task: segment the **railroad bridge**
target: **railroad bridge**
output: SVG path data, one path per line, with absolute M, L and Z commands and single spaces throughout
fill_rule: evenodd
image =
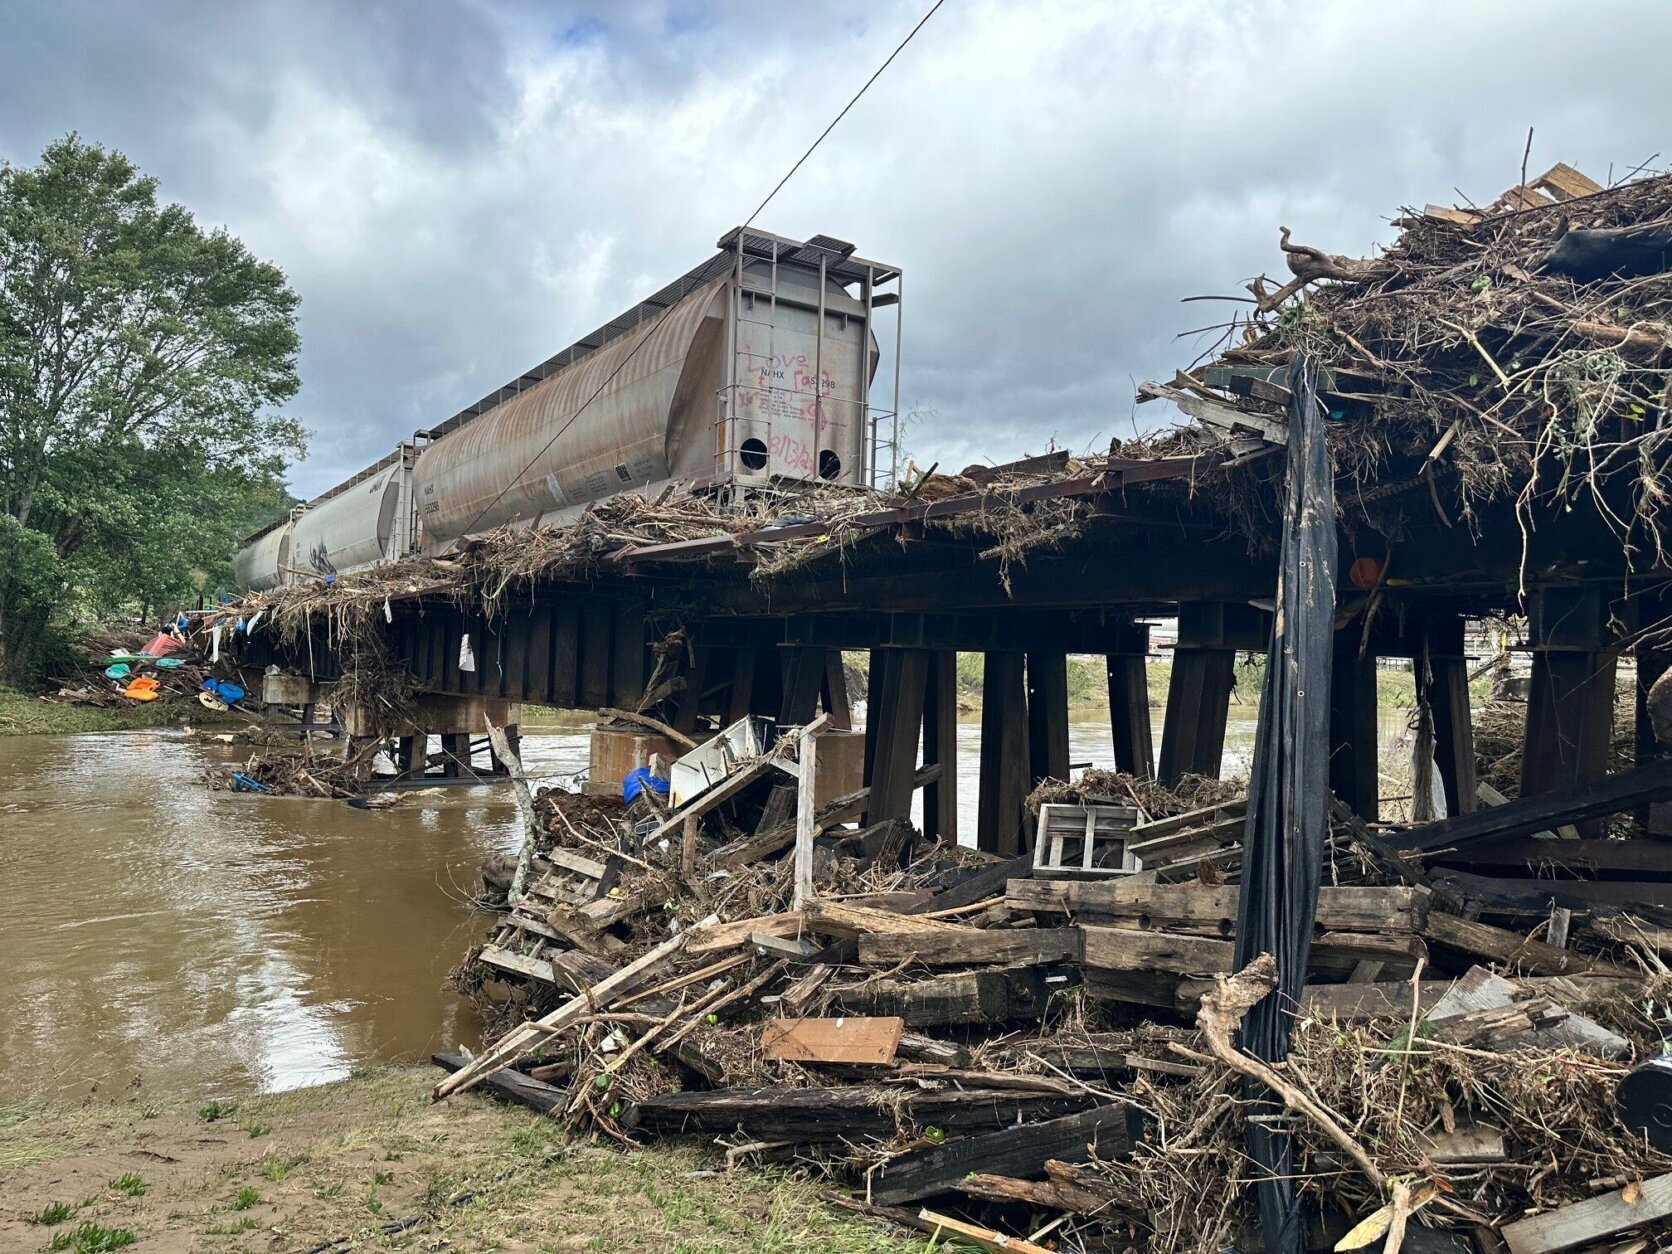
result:
M 672 542 L 621 545 L 574 567 L 509 585 L 489 604 L 477 587 L 450 582 L 388 593 L 385 642 L 427 695 L 586 710 L 644 708 L 686 734 L 724 726 L 747 713 L 801 725 L 823 709 L 837 728 L 851 724 L 841 653 L 863 650 L 870 660 L 863 771 L 867 821 L 906 815 L 921 786 L 924 833 L 1011 855 L 1028 847 L 1023 799 L 1040 779 L 1068 777 L 1068 655 L 1095 654 L 1107 659 L 1111 749 L 1118 770 L 1165 781 L 1220 772 L 1237 652 L 1266 649 L 1277 568 L 1274 532 L 1284 459 L 1276 444 L 1244 441 L 1165 456 L 1112 457 L 1091 467 L 1057 454 L 993 471 L 988 484 L 934 499 L 897 498 L 840 522 L 804 521 Z M 1330 704 L 1332 791 L 1362 817 L 1375 819 L 1378 805 L 1377 659 L 1410 657 L 1433 717 L 1436 757 L 1450 814 L 1471 812 L 1477 802 L 1464 622 L 1484 615 L 1521 612 L 1524 578 L 1532 676 L 1521 779 L 1526 795 L 1602 778 L 1608 760 L 1621 626 L 1666 618 L 1656 571 L 1633 571 L 1600 510 L 1576 508 L 1525 534 L 1510 502 L 1483 502 L 1467 528 L 1432 506 L 1424 485 L 1392 476 L 1371 490 L 1340 493 L 1341 580 Z M 958 830 L 956 654 L 984 655 L 977 831 Z M 311 637 L 283 646 L 261 633 L 246 647 L 249 665 L 277 664 L 327 684 L 342 673 L 324 615 Z M 1153 745 L 1146 673 L 1150 621 L 1161 615 L 1179 623 L 1160 745 Z M 1640 691 L 1666 666 L 1659 653 L 1637 659 Z M 1384 522 L 1396 505 L 1397 537 L 1369 527 L 1370 509 Z M 1581 890 L 1606 900 L 1621 887 L 1598 880 Z M 415 741 L 407 735 L 402 766 L 414 765 Z M 468 731 L 445 737 L 467 754 Z M 1640 752 L 1655 752 L 1644 719 Z

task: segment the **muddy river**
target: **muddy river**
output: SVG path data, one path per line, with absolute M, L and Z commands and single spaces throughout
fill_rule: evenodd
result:
M 465 901 L 482 855 L 515 847 L 520 823 L 504 786 L 456 788 L 382 812 L 357 811 L 344 803 L 215 793 L 198 782 L 206 763 L 244 753 L 168 731 L 66 737 L 0 738 L 0 1103 L 39 1094 L 111 1096 L 124 1089 L 202 1092 L 285 1089 L 340 1078 L 362 1063 L 421 1058 L 437 1048 L 478 1039 L 468 1006 L 443 988 L 447 973 L 486 927 Z M 526 735 L 523 755 L 531 775 L 555 782 L 585 767 L 586 736 L 562 731 Z M 980 728 L 973 722 L 959 727 L 961 828 L 972 839 Z M 1081 721 L 1071 727 L 1072 761 L 1111 764 L 1108 725 Z M 1254 723 L 1246 707 L 1234 711 L 1226 766 L 1245 771 Z

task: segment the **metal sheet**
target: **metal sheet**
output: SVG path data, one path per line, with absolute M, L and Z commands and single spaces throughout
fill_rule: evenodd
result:
M 291 550 L 293 566 L 321 575 L 347 572 L 375 564 L 398 555 L 395 550 L 397 528 L 404 522 L 405 470 L 398 462 L 375 476 L 307 510 L 295 522 Z
M 287 522 L 281 526 L 267 532 L 246 545 L 234 556 L 234 579 L 238 588 L 247 591 L 259 591 L 273 588 L 286 581 L 285 571 L 289 567 L 294 523 Z

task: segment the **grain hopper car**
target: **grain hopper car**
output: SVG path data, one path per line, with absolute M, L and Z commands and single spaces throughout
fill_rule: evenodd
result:
M 238 584 L 250 589 L 359 569 L 414 552 L 445 553 L 466 537 L 506 525 L 536 526 L 562 523 L 593 501 L 627 490 L 653 491 L 672 481 L 732 496 L 778 484 L 820 482 L 866 487 L 878 479 L 881 425 L 898 413 L 899 268 L 855 257 L 853 246 L 824 235 L 801 241 L 740 228 L 721 238 L 715 256 L 548 360 L 405 444 L 394 454 L 305 506 L 296 517 L 252 537 L 235 561 Z M 878 309 L 894 306 L 893 403 L 878 408 L 870 398 L 881 355 L 874 323 Z

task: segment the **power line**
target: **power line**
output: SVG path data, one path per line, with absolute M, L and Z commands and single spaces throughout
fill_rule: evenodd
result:
M 942 5 L 945 0 L 937 0 L 932 6 L 825 129 L 778 183 L 744 223 L 744 230 L 748 227 L 840 122 Z
M 937 0 L 866 81 L 750 215 L 736 235 L 739 252 L 744 248 L 744 232 L 917 34 L 946 0 Z M 599 385 L 570 417 L 493 498 L 492 497 L 459 533 L 465 536 L 504 495 L 520 482 L 523 477 L 627 366 L 648 340 L 647 336 L 640 340 L 622 361 Z

